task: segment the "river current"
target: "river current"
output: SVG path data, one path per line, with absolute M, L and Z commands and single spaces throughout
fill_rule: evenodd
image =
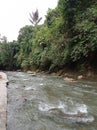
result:
M 8 95 L 7 116 L 7 130 L 97 130 L 97 81 L 79 80 L 75 82 L 65 82 L 62 77 L 47 75 L 39 74 L 33 75 L 21 72 L 7 72 L 8 77 L 9 81 L 8 90 Z

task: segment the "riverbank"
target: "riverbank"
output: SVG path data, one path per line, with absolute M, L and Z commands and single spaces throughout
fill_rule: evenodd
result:
M 66 69 L 68 70 L 64 69 L 66 70 L 62 69 L 60 70 L 55 72 L 43 71 L 40 70 L 32 71 L 32 73 L 38 73 L 51 75 L 56 76 L 61 76 L 63 78 L 70 78 L 72 80 L 81 80 L 85 79 L 86 80 L 97 81 L 97 73 L 93 72 L 95 71 L 89 71 L 91 70 L 82 72 L 71 70 L 70 70 Z
M 6 116 L 7 102 L 7 87 L 6 87 L 8 82 L 7 75 L 5 73 L 1 72 L 0 73 L 0 130 L 6 130 Z

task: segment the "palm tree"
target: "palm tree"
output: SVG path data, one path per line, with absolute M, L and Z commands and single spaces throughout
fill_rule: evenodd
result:
M 39 18 L 39 13 L 37 8 L 36 11 L 31 13 L 29 13 L 31 19 L 28 20 L 35 26 L 41 21 L 42 17 Z

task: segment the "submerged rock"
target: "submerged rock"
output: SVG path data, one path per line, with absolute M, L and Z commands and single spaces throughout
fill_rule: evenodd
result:
M 36 76 L 36 72 L 28 71 L 27 73 L 32 76 Z
M 31 87 L 26 87 L 25 90 L 33 90 L 33 88 Z
M 72 78 L 65 77 L 64 80 L 64 81 L 69 82 L 77 82 Z
M 83 79 L 84 78 L 83 75 L 80 75 L 76 78 L 79 79 Z

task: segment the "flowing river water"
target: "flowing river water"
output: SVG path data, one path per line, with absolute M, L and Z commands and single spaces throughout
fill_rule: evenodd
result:
M 7 130 L 97 130 L 97 82 L 93 81 L 91 81 L 83 80 L 70 83 L 65 82 L 62 77 L 60 77 L 48 75 L 37 74 L 36 76 L 33 76 L 29 74 L 21 72 L 7 72 L 8 77 L 9 81 L 8 90 L 8 96 L 7 117 Z

